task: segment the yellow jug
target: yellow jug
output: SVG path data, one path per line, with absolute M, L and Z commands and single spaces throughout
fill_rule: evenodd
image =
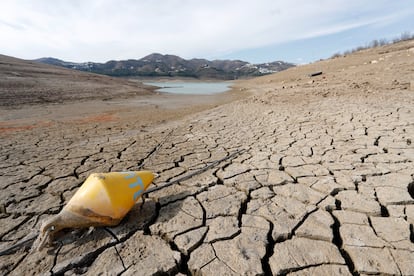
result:
M 41 227 L 41 230 L 35 247 L 42 249 L 46 243 L 50 243 L 55 233 L 65 228 L 83 228 L 93 226 L 113 226 L 118 224 L 134 205 L 151 183 L 156 175 L 149 171 L 131 171 L 129 172 L 95 173 L 90 175 L 62 210 L 60 213 L 46 221 Z

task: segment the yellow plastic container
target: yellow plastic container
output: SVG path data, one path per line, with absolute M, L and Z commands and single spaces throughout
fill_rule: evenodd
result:
M 65 228 L 82 228 L 94 226 L 112 226 L 117 225 L 130 210 L 141 196 L 144 191 L 149 187 L 155 176 L 151 171 L 133 171 L 129 172 L 94 173 L 90 175 L 62 210 L 60 213 L 46 221 L 41 228 L 36 247 L 39 249 L 43 248 L 45 244 L 51 242 L 55 233 Z
M 154 173 L 147 171 L 140 171 L 136 172 L 125 172 L 97 173 L 91 174 L 67 204 L 64 209 L 79 213 L 86 216 L 95 216 L 108 217 L 112 219 L 122 219 L 129 211 L 142 194 L 151 183 L 154 177 Z

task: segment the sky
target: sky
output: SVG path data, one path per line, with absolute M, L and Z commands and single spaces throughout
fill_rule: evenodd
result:
M 359 46 L 363 46 L 375 39 L 393 39 L 405 32 L 414 33 L 414 0 L 202 0 L 22 0 L 0 0 L 0 54 L 26 59 L 34 59 L 42 57 L 55 57 L 66 61 L 81 62 L 105 62 L 111 60 L 138 59 L 152 53 L 173 54 L 188 59 L 194 58 L 219 59 L 238 59 L 254 63 L 260 63 L 281 60 L 300 64 L 312 62 Z

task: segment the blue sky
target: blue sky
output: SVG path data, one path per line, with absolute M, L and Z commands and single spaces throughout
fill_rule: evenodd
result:
M 85 61 L 104 62 L 110 60 L 137 59 L 154 52 L 179 55 L 184 58 L 239 59 L 255 63 L 282 60 L 297 63 L 306 63 L 331 56 L 332 54 L 365 45 L 374 39 L 392 39 L 404 32 L 414 33 L 414 0 L 254 0 L 160 0 L 156 1 L 144 0 L 2 0 L 0 12 L 0 53 L 26 59 L 32 59 L 51 56 L 65 60 L 78 62 Z
M 334 53 L 342 53 L 348 50 L 354 49 L 360 46 L 365 46 L 374 40 L 385 39 L 389 41 L 400 37 L 402 33 L 409 32 L 414 36 L 414 27 L 413 20 L 398 20 L 398 21 L 385 27 L 371 26 L 365 26 L 336 33 L 305 39 L 301 39 L 293 41 L 251 49 L 236 51 L 224 57 L 232 59 L 241 59 L 250 60 L 257 63 L 264 62 L 271 60 L 284 60 L 299 64 L 312 62 L 317 60 L 331 57 Z

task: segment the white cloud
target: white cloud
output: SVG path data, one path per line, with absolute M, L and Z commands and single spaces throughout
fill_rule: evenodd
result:
M 153 52 L 177 54 L 187 58 L 194 57 L 217 56 L 223 53 L 258 47 L 329 34 L 388 20 L 394 20 L 396 15 L 390 16 L 392 10 L 398 11 L 398 7 L 406 5 L 402 0 L 394 1 L 378 0 L 375 5 L 368 5 L 358 0 L 286 0 L 282 1 L 264 0 L 249 1 L 223 0 L 202 1 L 194 0 L 167 0 L 161 1 L 139 0 L 72 0 L 68 1 L 60 0 L 3 0 L 0 12 L 0 32 L 2 36 L 0 43 L 0 49 L 3 53 L 25 58 L 34 58 L 44 56 L 52 56 L 75 61 L 104 61 L 112 59 L 138 58 Z M 414 14 L 413 10 L 407 12 Z

